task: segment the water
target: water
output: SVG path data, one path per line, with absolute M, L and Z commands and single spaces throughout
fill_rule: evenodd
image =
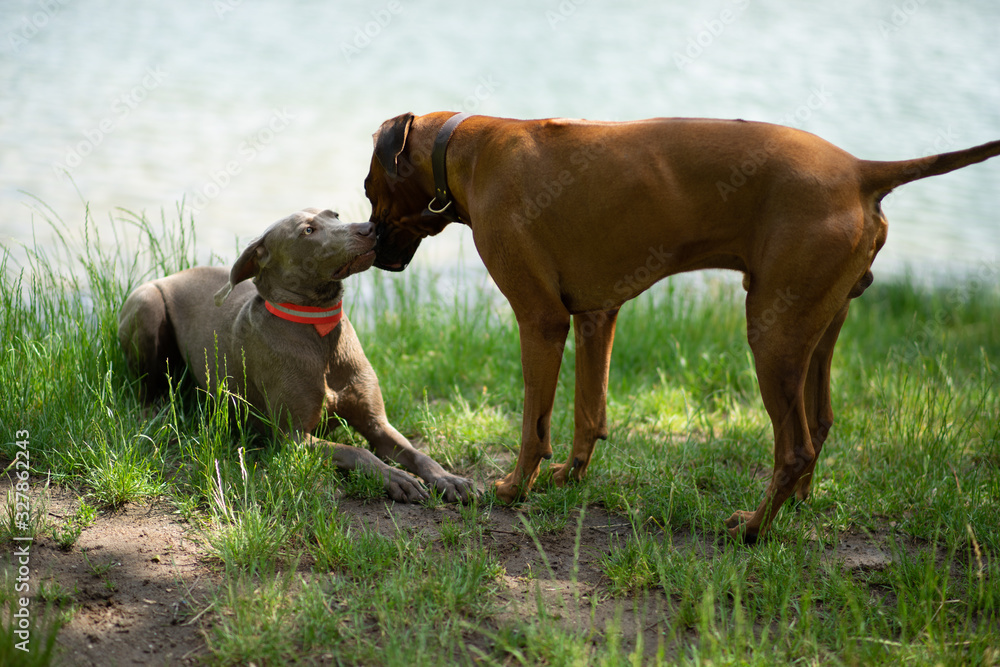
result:
M 371 135 L 383 120 L 405 111 L 463 110 L 513 117 L 559 116 L 619 120 L 659 116 L 738 117 L 789 124 L 814 132 L 857 155 L 873 159 L 901 159 L 1000 139 L 1000 5 L 992 0 L 954 2 L 842 0 L 836 3 L 565 0 L 460 5 L 439 0 L 372 2 L 185 0 L 157 3 L 115 3 L 98 0 L 3 0 L 0 14 L 0 243 L 51 242 L 52 233 L 37 212 L 39 199 L 53 208 L 72 230 L 82 225 L 85 201 L 101 226 L 122 207 L 156 216 L 182 199 L 194 209 L 200 244 L 231 261 L 240 245 L 276 219 L 306 206 L 335 208 L 348 220 L 367 219 L 369 208 L 362 186 L 371 155 Z M 885 201 L 891 234 L 876 269 L 974 267 L 1000 258 L 1000 164 L 999 160 L 904 187 Z M 424 242 L 415 262 L 445 266 L 458 260 L 480 265 L 466 231 L 454 224 L 442 236 Z

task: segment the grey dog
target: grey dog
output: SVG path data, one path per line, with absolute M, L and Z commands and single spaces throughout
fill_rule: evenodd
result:
M 374 260 L 375 233 L 372 223 L 343 224 L 335 212 L 306 209 L 274 223 L 246 248 L 230 270 L 218 267 L 197 267 L 139 285 L 126 300 L 119 315 L 119 338 L 131 369 L 142 377 L 142 394 L 148 399 L 165 389 L 167 368 L 185 364 L 202 388 L 214 391 L 223 374 L 229 387 L 299 441 L 326 447 L 336 465 L 343 469 L 365 469 L 382 474 L 386 491 L 393 500 L 410 502 L 428 498 L 427 489 L 414 477 L 384 462 L 395 461 L 439 491 L 447 501 L 466 501 L 476 492 L 473 482 L 445 471 L 437 462 L 419 451 L 387 421 L 380 385 L 351 324 L 341 309 L 344 277 L 369 269 Z M 338 415 L 368 440 L 374 451 L 322 440 L 311 435 L 322 420 Z

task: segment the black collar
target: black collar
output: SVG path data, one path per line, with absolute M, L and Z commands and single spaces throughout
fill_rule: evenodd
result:
M 427 207 L 427 212 L 444 217 L 451 222 L 457 222 L 461 221 L 453 206 L 454 202 L 447 184 L 446 155 L 447 147 L 451 137 L 458 125 L 471 115 L 469 113 L 461 112 L 454 115 L 447 120 L 441 128 L 436 136 L 432 151 L 431 158 L 435 188 L 435 195 Z

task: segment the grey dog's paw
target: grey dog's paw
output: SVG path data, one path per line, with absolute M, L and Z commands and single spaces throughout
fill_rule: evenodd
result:
M 385 490 L 392 501 L 411 503 L 429 499 L 429 493 L 419 479 L 402 470 L 387 466 L 382 472 L 385 480 Z
M 446 502 L 469 502 L 477 495 L 477 491 L 474 482 L 465 478 L 447 473 L 443 473 L 430 480 L 428 480 L 431 486 L 439 491 Z

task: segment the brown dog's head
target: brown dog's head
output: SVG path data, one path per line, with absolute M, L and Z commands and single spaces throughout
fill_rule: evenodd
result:
M 365 180 L 365 192 L 372 205 L 371 222 L 375 224 L 377 237 L 375 267 L 391 271 L 402 271 L 411 260 L 422 238 L 439 233 L 450 221 L 425 209 L 433 194 L 430 164 L 430 148 L 434 134 L 430 134 L 426 144 L 414 145 L 411 136 L 415 121 L 419 123 L 428 116 L 417 118 L 410 112 L 385 121 L 373 136 L 374 150 L 369 173 Z
M 229 283 L 215 295 L 216 304 L 220 306 L 233 287 L 241 281 L 252 278 L 260 294 L 270 302 L 320 307 L 334 303 L 341 298 L 343 291 L 342 280 L 348 276 L 369 269 L 375 258 L 375 240 L 374 225 L 367 223 L 346 224 L 339 221 L 337 212 L 305 209 L 272 224 L 263 234 L 248 245 L 231 269 Z

